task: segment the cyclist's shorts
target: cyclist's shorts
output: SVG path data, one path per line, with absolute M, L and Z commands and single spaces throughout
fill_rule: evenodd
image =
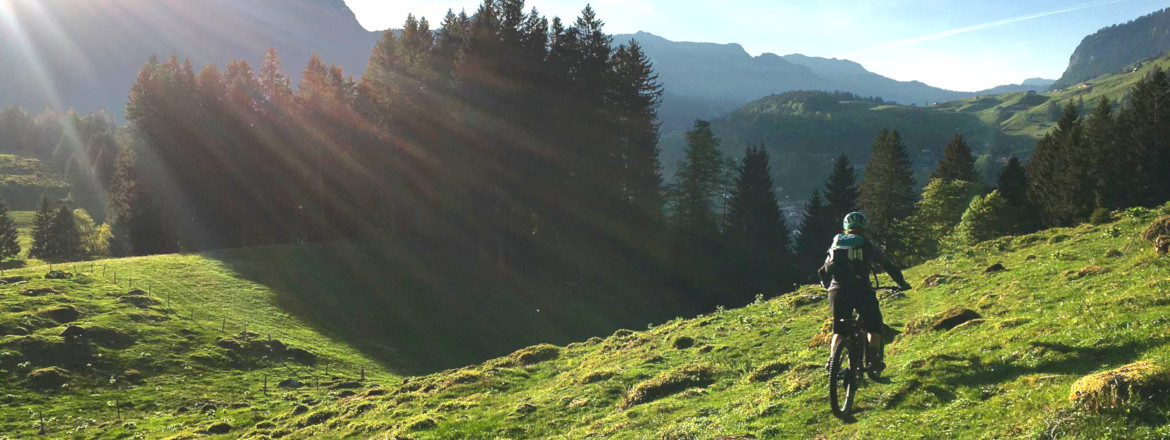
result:
M 884 327 L 883 319 L 875 291 L 871 289 L 852 289 L 834 285 L 829 291 L 829 298 L 832 309 L 833 319 L 833 330 L 835 334 L 846 334 L 852 325 L 853 313 L 855 309 L 864 322 L 867 331 L 871 333 L 880 333 Z

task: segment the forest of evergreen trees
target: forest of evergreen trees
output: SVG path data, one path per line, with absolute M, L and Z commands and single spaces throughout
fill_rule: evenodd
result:
M 950 140 L 924 191 L 918 192 L 907 147 L 897 129 L 876 132 L 871 162 L 859 171 L 841 154 L 822 190 L 812 193 L 793 232 L 777 200 L 771 159 L 762 145 L 748 145 L 741 158 L 725 158 L 708 122 L 696 121 L 673 183 L 666 186 L 659 161 L 657 108 L 662 91 L 652 66 L 636 41 L 614 47 L 600 20 L 588 6 L 571 25 L 526 10 L 522 0 L 486 0 L 473 15 L 448 13 L 435 31 L 425 19 L 408 18 L 401 33 L 385 32 L 359 81 L 314 55 L 294 86 L 272 48 L 256 71 L 244 60 L 198 69 L 176 57 L 147 60 L 130 91 L 124 130 L 101 117 L 51 116 L 75 121 L 59 134 L 43 134 L 49 117 L 0 112 L 0 122 L 29 120 L 23 143 L 0 137 L 0 148 L 23 150 L 56 163 L 71 180 L 90 182 L 75 187 L 76 206 L 108 205 L 115 241 L 85 213 L 43 203 L 37 217 L 36 254 L 52 260 L 103 251 L 130 255 L 344 239 L 427 258 L 426 265 L 487 265 L 517 281 L 509 287 L 537 291 L 554 286 L 580 286 L 592 279 L 616 280 L 643 294 L 637 299 L 666 316 L 745 304 L 757 296 L 783 293 L 811 280 L 845 213 L 861 209 L 871 218 L 869 235 L 902 264 L 920 262 L 984 240 L 1086 221 L 1105 221 L 1115 209 L 1158 204 L 1170 198 L 1164 171 L 1170 164 L 1170 83 L 1160 69 L 1136 85 L 1122 107 L 1103 99 L 1087 118 L 1072 104 L 1026 162 L 1007 157 L 993 189 L 977 171 L 970 146 L 960 134 Z M 863 98 L 854 95 L 796 94 L 809 109 Z

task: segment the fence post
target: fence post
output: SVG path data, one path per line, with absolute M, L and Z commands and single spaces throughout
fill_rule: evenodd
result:
M 264 376 L 264 380 L 263 391 L 265 396 L 269 395 L 268 394 L 268 376 L 266 375 Z
M 226 318 L 223 318 L 222 324 L 221 327 L 221 333 L 226 333 Z
M 366 379 L 366 372 L 364 364 L 361 368 L 360 375 L 360 381 L 365 381 Z

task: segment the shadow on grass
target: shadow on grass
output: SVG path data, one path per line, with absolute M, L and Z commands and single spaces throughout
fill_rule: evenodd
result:
M 1030 343 L 1031 353 L 1040 359 L 1033 363 L 996 361 L 985 363 L 977 356 L 936 355 L 912 365 L 911 377 L 904 384 L 886 403 L 886 408 L 893 408 L 907 401 L 910 396 L 919 391 L 927 392 L 930 397 L 942 403 L 951 402 L 957 398 L 955 390 L 961 387 L 979 388 L 986 385 L 1007 383 L 1028 375 L 1085 375 L 1108 368 L 1136 361 L 1145 350 L 1167 343 L 1166 337 L 1149 340 L 1097 347 L 1080 347 L 1059 343 L 1036 341 Z
M 586 280 L 576 285 L 534 281 L 472 258 L 462 261 L 448 261 L 423 253 L 385 252 L 388 246 L 376 247 L 336 242 L 320 244 L 231 250 L 208 254 L 242 277 L 277 291 L 277 306 L 308 323 L 325 336 L 344 341 L 401 375 L 424 374 L 481 362 L 536 343 L 563 344 L 664 318 L 662 310 L 649 306 L 629 306 L 638 295 L 631 287 Z M 590 296 L 583 292 L 602 292 Z

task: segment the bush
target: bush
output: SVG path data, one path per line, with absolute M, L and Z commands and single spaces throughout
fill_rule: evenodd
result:
M 1164 216 L 1154 221 L 1143 231 L 1142 236 L 1145 240 L 1153 243 L 1159 236 L 1170 236 L 1170 216 Z
M 43 390 L 56 389 L 69 382 L 70 378 L 70 374 L 67 370 L 57 367 L 50 367 L 34 370 L 28 374 L 28 379 L 29 385 L 33 388 Z
M 560 348 L 549 344 L 541 344 L 522 349 L 515 352 L 510 356 L 510 360 L 516 364 L 522 366 L 527 366 L 558 358 L 560 353 Z

